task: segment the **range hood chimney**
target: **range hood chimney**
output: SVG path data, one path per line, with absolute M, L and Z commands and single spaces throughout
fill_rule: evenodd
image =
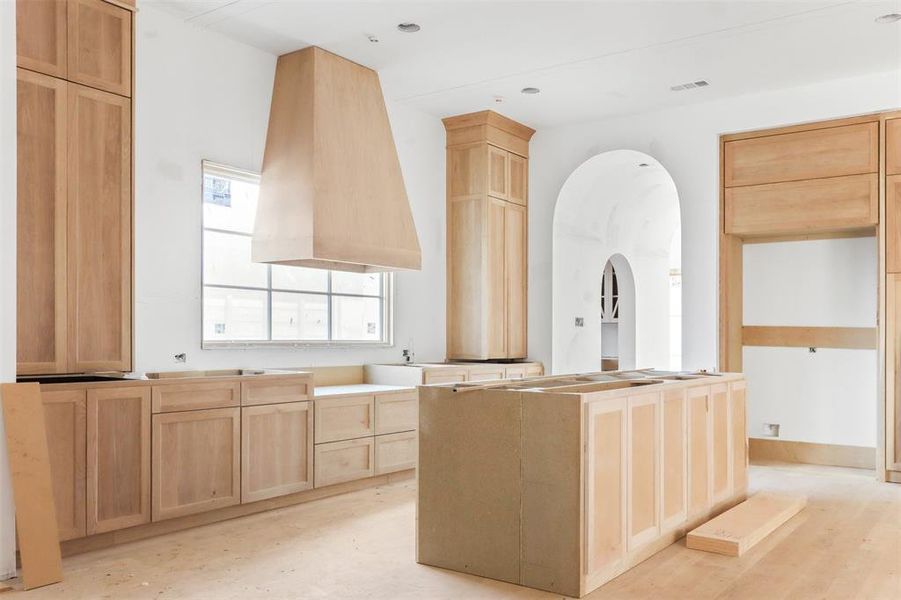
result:
M 382 94 L 377 72 L 314 46 L 278 57 L 262 172 L 258 209 L 252 243 L 252 260 L 258 262 L 359 272 L 421 269 L 421 253 Z

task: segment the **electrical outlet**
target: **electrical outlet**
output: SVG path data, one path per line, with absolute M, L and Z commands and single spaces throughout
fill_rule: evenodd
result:
M 178 353 L 174 355 L 174 361 L 177 363 L 186 363 L 186 353 Z
M 780 424 L 776 423 L 763 423 L 763 432 L 765 436 L 770 437 L 778 438 L 780 430 Z
M 578 327 L 584 327 L 584 318 L 582 317 L 575 317 L 575 326 Z

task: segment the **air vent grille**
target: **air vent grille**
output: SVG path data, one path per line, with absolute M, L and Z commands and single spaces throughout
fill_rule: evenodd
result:
M 698 88 L 706 87 L 710 85 L 708 81 L 704 80 L 699 80 L 697 81 L 684 83 L 682 84 L 671 86 L 670 90 L 675 92 L 688 90 Z

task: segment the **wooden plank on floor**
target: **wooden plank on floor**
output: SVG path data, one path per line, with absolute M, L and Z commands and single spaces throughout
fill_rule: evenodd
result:
M 10 468 L 16 511 L 16 521 L 18 544 L 22 567 L 22 580 L 26 590 L 62 581 L 60 550 L 43 409 L 39 383 L 22 384 L 1 384 L 0 388 Z
M 804 508 L 807 501 L 806 497 L 766 493 L 758 493 L 747 500 L 695 529 L 688 534 L 686 544 L 688 548 L 732 556 L 740 556 Z

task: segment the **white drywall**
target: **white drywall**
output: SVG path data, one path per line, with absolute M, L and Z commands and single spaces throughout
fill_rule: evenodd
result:
M 187 368 L 347 364 L 401 360 L 401 349 L 412 344 L 418 359 L 442 359 L 445 350 L 444 131 L 440 119 L 389 103 L 388 110 L 409 197 L 422 248 L 422 272 L 396 274 L 395 347 L 372 348 L 201 350 L 201 196 L 201 161 L 205 159 L 252 170 L 261 168 L 276 57 L 216 34 L 195 27 L 145 4 L 138 15 L 136 38 L 135 212 L 136 234 L 135 259 L 135 370 L 153 370 L 183 368 L 172 361 L 174 353 L 187 353 Z
M 0 2 L 0 382 L 10 382 L 15 380 L 16 333 L 16 67 L 15 44 L 15 2 Z M 14 509 L 2 417 L 0 414 L 0 580 L 16 576 Z

